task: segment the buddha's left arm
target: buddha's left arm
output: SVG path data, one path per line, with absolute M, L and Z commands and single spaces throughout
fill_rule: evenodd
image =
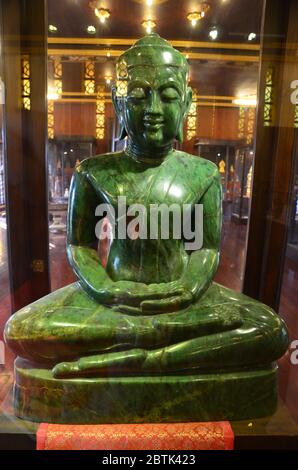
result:
M 198 300 L 208 288 L 212 281 L 218 267 L 219 259 L 220 236 L 221 232 L 222 214 L 222 191 L 219 174 L 217 170 L 212 179 L 212 182 L 199 202 L 203 205 L 203 245 L 201 249 L 194 251 L 190 254 L 189 262 L 186 270 L 181 280 L 184 287 L 191 293 L 194 300 Z

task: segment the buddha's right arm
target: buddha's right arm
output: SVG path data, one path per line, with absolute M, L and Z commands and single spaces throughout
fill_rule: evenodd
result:
M 105 304 L 108 300 L 106 290 L 104 286 L 108 287 L 109 279 L 97 256 L 96 252 L 92 247 L 96 242 L 95 228 L 96 224 L 95 210 L 100 201 L 98 196 L 88 179 L 87 166 L 86 162 L 82 162 L 77 168 L 73 176 L 70 189 L 68 213 L 67 240 L 67 254 L 68 260 L 72 268 L 79 279 L 82 286 L 94 299 Z
M 99 196 L 94 189 L 88 179 L 86 170 L 84 170 L 84 162 L 77 169 L 73 177 L 70 190 L 68 216 L 67 239 L 67 256 L 70 264 L 79 279 L 82 286 L 87 293 L 98 302 L 107 305 L 126 305 L 138 307 L 142 301 L 152 299 L 165 298 L 171 295 L 179 295 L 181 289 L 174 282 L 170 289 L 164 284 L 147 285 L 140 283 L 125 281 L 120 281 L 114 282 L 108 275 L 104 268 L 101 264 L 98 256 L 96 250 L 91 247 L 97 244 L 95 231 L 96 224 L 98 221 L 95 215 L 96 206 L 101 202 Z

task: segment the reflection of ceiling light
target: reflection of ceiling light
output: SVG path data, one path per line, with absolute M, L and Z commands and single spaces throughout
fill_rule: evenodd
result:
M 146 19 L 148 20 L 145 20 L 141 23 L 144 28 L 145 28 L 147 33 L 149 34 L 153 31 L 151 30 L 156 27 L 156 22 L 150 19 Z
M 95 34 L 96 32 L 96 28 L 93 26 L 91 25 L 87 27 L 87 32 L 90 34 Z
M 98 0 L 94 0 L 90 2 L 89 5 L 94 11 L 95 15 L 98 17 L 100 22 L 103 23 L 109 18 L 111 14 L 109 10 L 100 6 L 100 2 Z
M 47 98 L 50 101 L 58 100 L 59 99 L 59 95 L 56 93 L 48 93 Z
M 4 84 L 0 76 L 0 105 L 6 104 L 5 103 L 5 93 Z
M 240 97 L 233 100 L 233 103 L 240 106 L 250 106 L 254 107 L 258 104 L 257 103 L 256 97 Z
M 50 85 L 48 88 L 47 99 L 50 101 L 57 100 L 61 97 L 60 96 L 56 91 L 55 87 Z
M 248 35 L 248 41 L 252 41 L 256 39 L 257 36 L 256 33 L 252 32 Z
M 187 15 L 187 19 L 190 21 L 192 26 L 195 27 L 198 21 L 205 17 L 206 13 L 209 11 L 210 7 L 210 6 L 208 3 L 204 2 L 203 3 L 199 5 L 197 11 L 191 12 Z
M 107 52 L 107 57 L 110 58 L 111 54 L 110 52 Z
M 101 8 L 99 9 L 96 8 L 95 10 L 95 14 L 99 19 L 101 23 L 103 23 L 110 17 L 110 13 L 109 10 Z
M 53 33 L 58 31 L 58 28 L 54 25 L 50 24 L 48 28 L 49 32 Z
M 110 85 L 112 80 L 112 75 L 109 73 L 108 72 L 105 76 L 105 80 L 107 85 Z
M 215 27 L 214 27 L 209 31 L 209 35 L 210 39 L 215 40 L 218 38 L 219 32 L 217 28 Z
M 195 27 L 198 21 L 204 17 L 205 13 L 192 12 L 187 15 L 187 19 L 190 21 L 192 26 Z

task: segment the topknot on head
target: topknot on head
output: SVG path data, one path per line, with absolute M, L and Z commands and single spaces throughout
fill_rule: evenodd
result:
M 159 36 L 157 33 L 151 33 L 140 39 L 130 48 L 119 57 L 117 61 L 117 69 L 119 68 L 119 64 L 122 64 L 122 70 L 124 65 L 128 71 L 131 67 L 141 66 L 168 66 L 179 67 L 187 74 L 189 69 L 187 61 L 185 57 L 167 41 Z

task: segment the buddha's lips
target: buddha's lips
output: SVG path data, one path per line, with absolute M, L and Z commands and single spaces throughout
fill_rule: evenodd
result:
M 144 121 L 144 125 L 147 129 L 152 130 L 157 130 L 161 127 L 163 126 L 164 122 L 163 120 L 153 120 L 145 119 Z

